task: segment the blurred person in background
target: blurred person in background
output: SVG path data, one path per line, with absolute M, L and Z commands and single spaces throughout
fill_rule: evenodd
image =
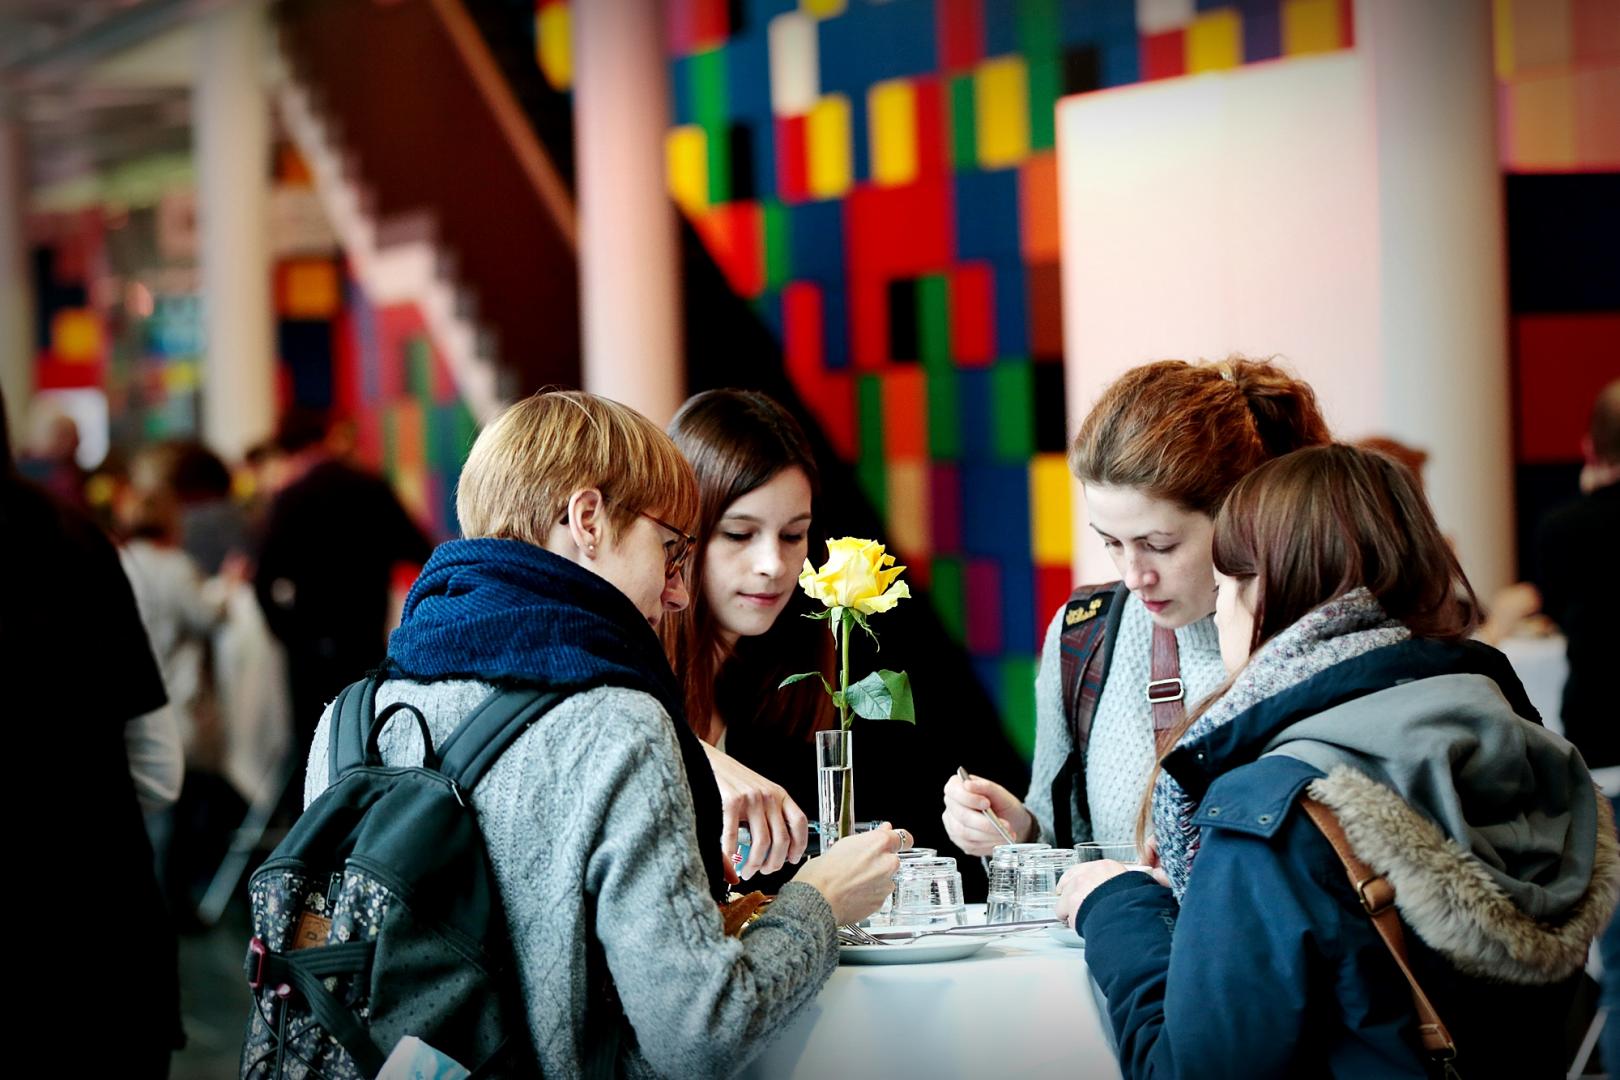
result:
M 386 480 L 337 459 L 328 445 L 325 417 L 309 410 L 291 409 L 283 418 L 276 436 L 276 448 L 285 457 L 279 468 L 281 485 L 269 504 L 253 582 L 268 625 L 285 647 L 296 738 L 296 761 L 304 761 L 322 708 L 350 681 L 377 665 L 384 658 L 393 566 L 403 562 L 420 568 L 432 552 L 431 542 L 406 511 Z
M 225 557 L 217 575 L 207 576 L 181 544 L 183 505 L 175 484 L 182 466 L 202 448 L 167 442 L 138 453 L 131 464 L 132 483 L 119 501 L 123 540 L 119 550 L 180 731 L 187 777 L 177 805 L 146 817 L 167 897 L 176 915 L 186 921 L 218 863 L 244 810 L 243 801 L 220 777 L 228 737 L 220 710 L 222 696 L 214 662 L 214 636 L 225 626 L 230 592 L 246 580 L 246 560 L 239 552 Z
M 1545 612 L 1560 628 L 1568 640 L 1568 678 L 1564 688 L 1561 712 L 1565 732 L 1593 768 L 1620 766 L 1620 700 L 1606 678 L 1607 669 L 1620 654 L 1620 516 L 1620 380 L 1612 381 L 1599 392 L 1582 445 L 1585 464 L 1581 477 L 1582 498 L 1548 514 L 1537 531 L 1536 573 Z
M 179 506 L 179 543 L 204 575 L 217 575 L 230 555 L 246 556 L 251 550 L 247 514 L 241 502 L 234 497 L 232 472 L 221 458 L 195 440 L 176 443 L 168 481 Z
M 45 399 L 36 399 L 30 411 L 30 437 L 27 446 L 17 459 L 15 467 L 22 477 L 37 485 L 68 505 L 80 509 L 86 508 L 84 486 L 88 475 L 76 459 L 80 438 L 77 423 Z
M 30 889 L 39 888 L 37 913 L 66 932 L 52 933 L 48 962 L 33 966 L 11 1022 L 34 1045 L 48 1049 L 58 1070 L 133 1077 L 167 1077 L 171 1052 L 182 1044 L 176 939 L 159 889 L 142 814 L 170 804 L 178 797 L 183 770 L 179 733 L 129 585 L 110 539 L 84 515 L 21 477 L 13 464 L 0 400 L 0 438 L 7 446 L 0 468 L 0 510 L 7 562 L 17 572 L 0 597 L 0 651 L 13 678 L 14 711 L 29 765 L 12 770 L 11 787 L 17 811 L 13 840 Z M 93 1041 L 84 1040 L 87 995 L 96 973 L 110 973 L 117 982 L 103 987 L 104 1007 L 94 1008 Z

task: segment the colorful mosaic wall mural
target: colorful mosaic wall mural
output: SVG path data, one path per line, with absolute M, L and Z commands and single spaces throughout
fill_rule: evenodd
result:
M 1591 172 L 1620 170 L 1620 7 L 1611 0 L 1495 0 L 1495 57 L 1499 88 L 1499 151 L 1503 169 L 1509 172 Z
M 1518 529 L 1521 573 L 1530 574 L 1535 527 L 1545 510 L 1575 495 L 1581 439 L 1598 388 L 1620 376 L 1620 159 L 1620 7 L 1611 0 L 1497 0 L 1494 7 L 1500 162 L 1505 173 Z
M 667 140 L 668 187 L 735 289 L 779 333 L 792 382 L 887 523 L 890 539 L 952 633 L 965 646 L 1016 744 L 1033 745 L 1033 667 L 1045 623 L 1071 589 L 1071 481 L 1066 466 L 1054 106 L 1065 95 L 1347 47 L 1354 42 L 1349 0 L 1250 0 L 1224 4 L 1143 0 L 672 0 L 666 6 L 675 123 Z M 543 0 L 536 9 L 537 61 L 555 86 L 568 85 L 567 5 Z

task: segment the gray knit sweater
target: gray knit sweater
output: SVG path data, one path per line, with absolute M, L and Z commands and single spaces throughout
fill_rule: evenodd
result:
M 1134 839 L 1138 812 L 1155 759 L 1151 711 L 1144 692 L 1151 673 L 1152 618 L 1133 592 L 1127 596 L 1109 670 L 1094 716 L 1085 764 L 1087 807 L 1070 806 L 1077 839 L 1089 838 L 1107 842 L 1128 842 Z M 1024 803 L 1038 823 L 1041 841 L 1054 843 L 1052 784 L 1074 746 L 1062 708 L 1061 664 L 1057 660 L 1063 610 L 1059 609 L 1046 630 L 1036 682 L 1037 734 L 1030 789 Z M 1175 631 L 1186 707 L 1190 710 L 1226 678 L 1212 615 Z
M 653 696 L 623 688 L 599 688 L 567 698 L 533 725 L 493 766 L 472 794 L 515 948 L 530 1033 L 541 1070 L 548 1077 L 578 1077 L 583 1067 L 586 1010 L 600 1004 L 588 992 L 585 970 L 588 940 L 599 941 L 629 1022 L 622 1026 L 620 1071 L 628 1076 L 723 1077 L 741 1069 L 791 1017 L 814 998 L 838 963 L 832 910 L 815 887 L 790 883 L 741 940 L 724 937 L 717 908 L 708 895 L 688 787 L 671 720 Z M 493 688 L 475 680 L 423 684 L 393 679 L 379 688 L 377 707 L 407 699 L 422 710 L 437 743 Z M 407 717 L 383 731 L 380 750 L 388 764 L 417 763 L 422 752 L 418 727 Z M 326 787 L 330 706 L 315 735 L 305 787 L 306 806 Z

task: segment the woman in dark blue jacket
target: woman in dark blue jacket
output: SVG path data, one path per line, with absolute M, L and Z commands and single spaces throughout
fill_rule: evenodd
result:
M 1154 784 L 1150 816 L 1164 867 L 1153 876 L 1107 862 L 1079 866 L 1065 877 L 1061 910 L 1086 940 L 1088 965 L 1105 993 L 1125 1076 L 1422 1076 L 1445 1066 L 1423 1047 L 1411 991 L 1324 835 L 1300 806 L 1306 795 L 1334 812 L 1356 855 L 1390 883 L 1414 974 L 1451 1034 L 1460 1075 L 1559 1076 L 1564 1066 L 1564 1024 L 1589 946 L 1614 908 L 1620 870 L 1612 814 L 1573 747 L 1544 729 L 1503 656 L 1467 639 L 1475 611 L 1468 584 L 1406 469 L 1375 453 L 1331 445 L 1300 451 L 1262 466 L 1234 489 L 1216 522 L 1217 616 L 1229 682 L 1189 717 Z

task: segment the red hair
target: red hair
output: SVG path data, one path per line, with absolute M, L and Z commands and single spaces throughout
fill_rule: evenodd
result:
M 1233 357 L 1219 363 L 1193 363 L 1168 359 L 1132 368 L 1108 387 L 1081 425 L 1069 452 L 1070 469 L 1082 483 L 1132 488 L 1212 517 L 1238 480 L 1264 462 L 1303 447 L 1324 444 L 1331 438 L 1311 387 L 1270 361 Z

